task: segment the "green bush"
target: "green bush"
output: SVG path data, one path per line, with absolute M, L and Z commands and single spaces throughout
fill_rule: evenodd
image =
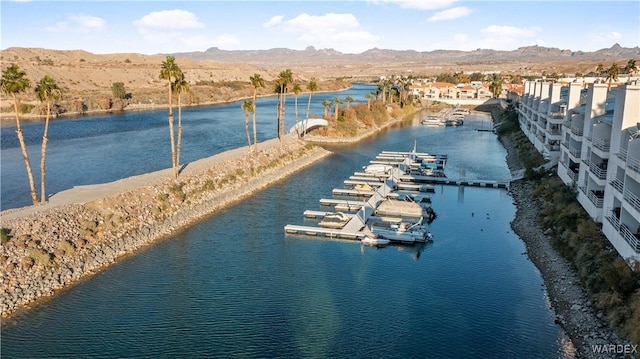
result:
M 20 113 L 25 114 L 30 114 L 35 107 L 35 105 L 31 104 L 21 104 L 19 109 Z
M 29 257 L 33 259 L 35 262 L 43 265 L 46 266 L 50 265 L 51 261 L 51 257 L 50 254 L 42 249 L 38 248 L 29 248 L 27 252 Z
M 4 228 L 0 228 L 0 241 L 2 245 L 6 244 L 12 237 L 11 236 L 8 229 Z

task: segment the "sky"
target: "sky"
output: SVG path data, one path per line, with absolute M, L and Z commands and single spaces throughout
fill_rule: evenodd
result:
M 360 53 L 372 48 L 425 51 L 442 50 L 459 50 L 468 51 L 478 49 L 514 50 L 520 47 L 534 45 L 579 51 L 594 51 L 610 47 L 616 43 L 624 47 L 640 46 L 640 1 L 516 1 L 399 0 L 317 1 L 58 1 L 0 0 L 0 50 L 12 47 L 34 47 L 61 50 L 85 50 L 96 54 L 119 53 L 158 54 L 207 50 L 212 47 L 228 50 L 261 50 L 275 48 L 304 49 L 309 45 L 321 50 L 331 48 L 344 53 Z

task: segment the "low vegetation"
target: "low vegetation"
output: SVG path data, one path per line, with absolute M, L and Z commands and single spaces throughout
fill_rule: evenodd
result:
M 567 186 L 555 174 L 553 170 L 538 169 L 543 159 L 520 130 L 517 117 L 517 112 L 513 106 L 497 113 L 500 124 L 498 135 L 507 137 L 517 146 L 519 157 L 526 169 L 526 179 L 533 185 L 535 198 L 540 201 L 542 208 L 538 218 L 541 227 L 550 230 L 550 235 L 554 248 L 572 263 L 582 282 L 597 309 L 605 313 L 611 327 L 634 344 L 640 344 L 640 268 L 631 269 L 615 250 L 601 232 L 600 225 L 592 220 L 577 201 L 575 186 Z

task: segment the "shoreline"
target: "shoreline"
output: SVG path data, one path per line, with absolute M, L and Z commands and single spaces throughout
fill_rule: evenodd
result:
M 82 113 L 76 112 L 67 112 L 60 114 L 51 116 L 50 121 L 66 119 L 78 119 L 83 117 L 114 114 L 164 110 L 168 109 L 168 103 L 162 104 L 141 104 L 130 104 L 121 110 L 117 110 L 107 109 L 109 110 L 99 109 L 89 110 Z M 210 101 L 194 104 L 181 104 L 182 109 L 189 108 L 209 107 L 226 105 L 242 101 L 245 99 L 252 99 L 252 95 L 249 95 L 221 101 Z M 0 112 L 0 128 L 5 127 L 9 127 L 15 124 L 15 112 Z M 20 114 L 20 120 L 28 122 L 44 122 L 47 115 Z M 334 90 L 315 91 L 314 94 L 338 92 L 346 91 L 353 88 L 353 82 L 347 87 Z M 264 94 L 262 95 L 257 95 L 256 98 L 276 97 L 276 94 Z M 310 92 L 303 92 L 299 95 L 308 95 Z M 174 109 L 177 109 L 177 105 L 174 105 Z
M 282 180 L 328 156 L 331 152 L 316 146 L 295 157 L 298 152 L 305 148 L 305 143 L 290 137 L 283 148 L 277 138 L 261 143 L 260 155 L 262 159 L 286 157 L 279 165 L 246 179 L 227 184 L 190 202 L 178 203 L 171 198 L 167 201 L 168 211 L 167 215 L 154 213 L 157 194 L 174 182 L 169 169 L 154 172 L 146 175 L 156 178 L 155 182 L 137 185 L 141 178 L 133 177 L 92 187 L 108 186 L 110 194 L 101 194 L 94 198 L 79 194 L 82 199 L 72 195 L 77 188 L 67 191 L 68 199 L 48 206 L 29 206 L 1 214 L 2 227 L 12 229 L 13 239 L 0 247 L 0 255 L 2 270 L 2 317 L 6 317 L 35 303 L 45 300 L 62 289 L 70 288 L 81 280 L 106 268 L 122 257 L 136 253 L 138 249 L 147 246 L 246 198 L 278 181 Z M 246 160 L 250 157 L 247 146 L 207 158 L 205 162 L 219 170 Z M 179 181 L 192 180 L 201 181 L 212 172 L 201 163 L 201 168 L 192 168 L 189 175 L 179 177 Z M 36 250 L 41 248 L 50 253 L 45 265 L 38 262 Z M 122 213 L 110 213 L 112 223 L 103 219 L 103 212 L 119 208 Z M 145 197 L 151 204 L 143 202 Z M 131 187 L 127 182 L 134 183 Z
M 223 152 L 188 164 L 179 177 L 181 200 L 175 192 L 176 183 L 169 168 L 102 184 L 79 186 L 54 194 L 47 204 L 14 208 L 0 212 L 0 224 L 11 231 L 12 239 L 0 247 L 0 260 L 2 293 L 0 299 L 3 317 L 9 316 L 49 297 L 108 267 L 122 257 L 134 254 L 142 247 L 149 245 L 245 199 L 276 182 L 282 180 L 334 153 L 291 134 L 285 137 L 284 147 L 277 138 L 258 143 L 258 156 L 251 155 L 247 146 Z M 388 122 L 354 137 L 341 139 L 342 142 L 355 143 L 403 121 L 391 118 Z M 244 169 L 251 167 L 251 173 L 245 173 Z M 211 191 L 202 193 L 204 187 Z M 237 170 L 231 175 L 230 168 Z
M 550 309 L 555 313 L 555 322 L 561 326 L 564 335 L 568 336 L 570 343 L 561 342 L 565 352 L 573 358 L 584 358 L 625 357 L 622 355 L 597 353 L 593 348 L 603 345 L 623 345 L 628 343 L 617 335 L 605 322 L 603 313 L 598 313 L 593 305 L 570 262 L 560 255 L 552 246 L 548 230 L 541 227 L 538 222 L 537 217 L 540 210 L 540 205 L 538 201 L 533 195 L 533 190 L 525 179 L 511 182 L 510 193 L 516 205 L 516 214 L 511 226 L 514 231 L 524 242 L 527 256 L 540 273 L 543 280 L 544 289 L 548 297 Z M 517 156 L 517 150 L 508 138 L 501 136 L 499 139 L 507 151 L 507 164 L 511 172 L 525 168 Z

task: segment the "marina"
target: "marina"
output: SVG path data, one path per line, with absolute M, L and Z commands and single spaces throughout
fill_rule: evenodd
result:
M 303 214 L 305 219 L 318 220 L 318 226 L 288 224 L 284 226 L 285 233 L 291 234 L 360 241 L 365 244 L 381 246 L 391 243 L 413 244 L 430 242 L 434 238 L 428 227 L 437 217 L 432 205 L 430 193 L 435 193 L 435 185 L 472 186 L 503 189 L 509 189 L 509 181 L 473 180 L 450 179 L 444 173 L 447 155 L 435 155 L 427 153 L 417 153 L 415 143 L 413 150 L 408 152 L 383 151 L 368 165 L 363 167 L 364 172 L 356 172 L 344 182 L 345 188 L 333 188 L 332 193 L 335 198 L 322 198 L 318 201 L 323 206 L 333 207 L 334 211 L 324 211 L 306 210 Z

